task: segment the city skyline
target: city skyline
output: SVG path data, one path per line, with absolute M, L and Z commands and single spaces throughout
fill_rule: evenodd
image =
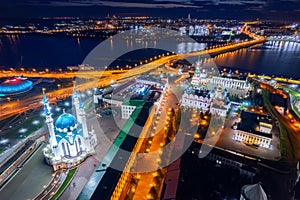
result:
M 45 1 L 21 0 L 9 1 L 5 0 L 0 2 L 0 7 L 2 11 L 0 15 L 3 18 L 34 18 L 43 17 L 64 16 L 87 17 L 103 17 L 109 15 L 126 16 L 138 16 L 145 15 L 157 17 L 163 17 L 176 18 L 181 17 L 186 18 L 190 14 L 192 18 L 217 19 L 254 19 L 258 18 L 265 19 L 285 21 L 299 22 L 300 10 L 300 2 L 296 0 L 265 1 L 261 0 L 244 0 L 240 1 L 236 0 L 225 1 L 215 0 L 193 0 L 189 1 L 173 0 L 149 0 L 145 1 L 129 0 L 105 1 L 95 1 L 97 0 L 85 1 L 74 0 L 68 1 Z
M 300 200 L 300 25 L 299 21 L 300 2 L 293 0 L 278 1 L 270 0 L 150 0 L 141 1 L 135 0 L 100 1 L 92 0 L 12 0 L 2 0 L 0 4 L 0 107 L 0 197 L 6 200 L 22 200 L 26 199 L 43 200 L 94 200 L 191 200 L 195 199 L 212 200 L 238 199 L 243 200 Z

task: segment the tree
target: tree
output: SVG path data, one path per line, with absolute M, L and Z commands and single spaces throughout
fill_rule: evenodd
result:
M 158 199 L 158 193 L 157 189 L 153 186 L 151 187 L 149 192 L 153 199 Z

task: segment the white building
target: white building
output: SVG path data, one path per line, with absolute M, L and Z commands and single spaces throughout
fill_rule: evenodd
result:
M 262 115 L 246 111 L 242 111 L 241 115 L 241 119 L 239 123 L 235 126 L 232 128 L 234 128 L 233 137 L 234 140 L 243 142 L 252 145 L 268 148 L 270 147 L 272 139 L 272 135 L 271 131 L 273 126 L 272 125 L 272 118 L 266 115 Z
M 121 106 L 122 119 L 129 119 L 131 115 L 138 105 L 138 103 L 134 101 L 125 101 Z
M 211 78 L 207 79 L 207 81 L 209 84 L 222 86 L 224 88 L 238 89 L 242 90 L 246 90 L 250 89 L 250 83 L 246 80 L 241 80 L 230 78 L 220 77 L 214 76 Z
M 222 117 L 226 117 L 228 111 L 231 105 L 231 103 L 228 98 L 227 96 L 228 94 L 226 89 L 223 90 L 221 87 L 217 87 L 219 88 L 214 88 L 211 92 L 211 96 L 213 100 L 212 101 L 210 109 L 210 113 L 221 116 Z
M 186 106 L 196 108 L 205 111 L 209 110 L 212 100 L 208 91 L 202 90 L 198 91 L 193 90 L 189 91 L 184 91 L 186 92 L 182 95 L 181 104 L 182 106 Z
M 210 113 L 224 117 L 226 116 L 227 112 L 231 105 L 231 102 L 228 100 L 227 95 L 227 89 L 223 90 L 219 87 L 220 88 L 214 88 L 213 90 L 209 91 L 203 88 L 199 90 L 197 89 L 187 89 L 182 96 L 181 103 L 182 106 L 186 106 L 195 108 L 200 109 L 203 111 L 208 111 L 209 109 Z
M 198 58 L 198 61 L 196 63 L 194 76 L 192 78 L 191 83 L 194 88 L 198 89 L 207 84 L 207 74 L 204 68 L 201 72 L 200 67 L 200 58 Z
M 227 113 L 228 110 L 230 106 L 230 102 L 226 103 L 225 101 L 222 101 L 214 99 L 211 105 L 210 109 L 210 113 L 223 117 L 226 117 Z
M 94 154 L 97 141 L 96 136 L 93 130 L 88 130 L 86 116 L 83 103 L 81 101 L 78 97 L 75 88 L 74 91 L 73 97 L 76 113 L 76 117 L 68 113 L 63 112 L 57 119 L 54 125 L 54 121 L 52 118 L 52 114 L 50 108 L 48 100 L 44 92 L 43 97 L 44 109 L 49 132 L 49 144 L 44 148 L 43 152 L 47 162 L 53 166 L 54 171 L 64 168 L 70 168 L 77 165 L 83 161 L 88 155 Z
M 207 26 L 203 25 L 198 25 L 192 26 L 193 25 L 189 26 L 189 36 L 205 36 L 209 35 L 209 28 L 208 30 Z

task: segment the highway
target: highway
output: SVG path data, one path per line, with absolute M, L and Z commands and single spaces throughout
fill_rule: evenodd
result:
M 8 78 L 14 76 L 22 76 L 30 78 L 54 78 L 63 79 L 82 78 L 89 79 L 101 76 L 102 77 L 106 77 L 116 73 L 124 73 L 128 71 L 129 70 L 104 70 L 106 71 L 101 70 L 81 71 L 69 71 L 55 72 L 39 71 L 39 72 L 35 70 L 31 71 L 26 71 L 22 68 L 19 70 L 1 70 L 0 77 L 1 78 Z

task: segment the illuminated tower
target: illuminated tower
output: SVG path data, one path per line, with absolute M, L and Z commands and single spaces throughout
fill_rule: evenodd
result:
M 200 67 L 200 57 L 198 57 L 198 61 L 196 63 L 195 68 L 195 72 L 193 77 L 191 83 L 194 87 L 198 88 L 200 83 L 200 74 L 201 76 Z
M 79 114 L 80 106 L 80 102 L 76 89 L 75 85 L 74 84 L 74 89 L 72 97 L 73 97 L 73 103 L 75 107 L 75 111 L 76 117 L 78 122 L 81 123 L 81 119 Z
M 52 114 L 50 110 L 49 101 L 46 96 L 45 92 L 43 90 L 43 98 L 44 110 L 46 118 L 46 122 L 48 127 L 49 133 L 49 137 L 50 135 L 49 141 L 54 152 L 57 147 L 57 143 L 54 130 L 54 126 L 53 121 Z
M 191 23 L 191 21 L 190 12 L 188 15 L 188 22 Z
M 87 126 L 86 113 L 84 109 L 84 105 L 82 101 L 80 99 L 79 115 L 79 117 L 81 120 L 82 125 L 83 133 L 84 138 L 88 138 L 89 137 L 88 130 Z

